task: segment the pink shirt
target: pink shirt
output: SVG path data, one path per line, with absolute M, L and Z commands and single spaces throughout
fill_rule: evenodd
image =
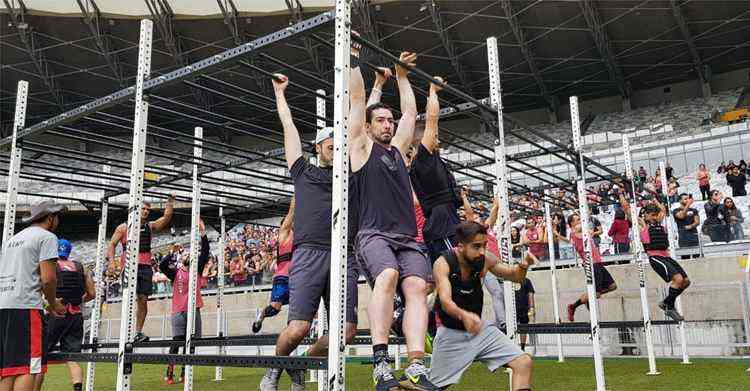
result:
M 571 233 L 571 240 L 576 250 L 581 258 L 584 258 L 584 253 L 583 238 L 575 233 Z M 602 258 L 599 249 L 593 241 L 594 240 L 589 239 L 590 246 L 591 250 L 591 255 L 593 263 L 602 263 Z
M 500 256 L 498 242 L 493 230 L 489 229 L 487 235 L 487 250 L 499 258 Z
M 529 246 L 529 250 L 534 256 L 538 257 L 542 257 L 546 254 L 547 248 L 547 243 L 532 243 L 527 246 Z M 535 241 L 540 239 L 540 233 L 537 228 L 533 228 L 533 229 L 525 231 L 525 235 L 528 241 Z
M 646 253 L 650 256 L 671 257 L 669 249 L 664 250 L 646 250 Z M 651 242 L 648 225 L 641 230 L 640 235 L 642 244 L 647 244 Z
M 189 276 L 189 268 L 184 266 L 182 263 L 178 263 L 176 267 L 176 274 L 173 284 L 172 307 L 172 313 L 187 312 L 188 304 Z M 196 308 L 202 308 L 203 304 L 202 298 L 200 290 L 206 283 L 206 279 L 202 276 L 198 276 L 198 283 L 196 287 Z
M 280 276 L 285 277 L 289 277 L 289 271 L 291 263 L 291 257 L 289 260 L 276 263 L 276 269 L 274 273 L 274 277 L 278 277 Z M 280 257 L 283 255 L 292 253 L 293 245 L 293 235 L 290 235 L 287 241 L 284 243 L 279 244 L 278 256 Z

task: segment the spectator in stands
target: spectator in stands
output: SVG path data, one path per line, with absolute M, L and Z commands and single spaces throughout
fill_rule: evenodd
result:
M 597 247 L 600 247 L 601 243 L 601 236 L 603 233 L 603 229 L 602 224 L 598 218 L 592 216 L 591 218 L 592 228 L 591 236 L 593 240 Z
M 520 259 L 523 248 L 522 249 L 521 238 L 519 230 L 516 226 L 511 226 L 511 244 L 512 248 L 511 255 L 514 259 Z
M 638 171 L 638 176 L 640 180 L 640 183 L 645 183 L 647 179 L 647 173 L 646 169 L 642 166 L 641 165 Z
M 711 179 L 710 173 L 706 168 L 705 164 L 701 163 L 698 170 L 696 176 L 701 193 L 702 201 L 706 201 L 709 197 L 710 189 L 710 177 Z
M 680 195 L 680 206 L 674 209 L 672 213 L 673 216 L 678 229 L 678 243 L 680 248 L 699 247 L 699 240 L 697 228 L 700 223 L 700 218 L 698 210 L 692 207 L 694 202 L 693 196 L 682 192 Z
M 680 185 L 678 181 L 677 183 L 677 178 L 673 177 L 671 177 L 670 179 L 669 177 L 667 196 L 670 204 L 674 203 L 679 201 L 679 198 L 678 194 Z
M 717 190 L 712 190 L 710 194 L 710 199 L 704 205 L 704 209 L 706 216 L 706 220 L 703 225 L 702 231 L 711 238 L 711 242 L 717 242 L 728 241 L 727 228 L 720 216 L 720 208 L 722 205 L 723 194 Z
M 674 175 L 674 170 L 670 162 L 666 162 L 665 171 L 666 176 L 668 180 L 675 178 Z
M 748 176 L 750 173 L 748 170 L 748 166 L 746 162 L 742 159 L 739 164 L 740 172 L 745 175 Z
M 723 160 L 717 169 L 717 174 L 721 174 L 725 172 L 726 170 L 726 165 L 724 161 Z
M 630 243 L 629 234 L 631 226 L 631 222 L 623 209 L 619 208 L 615 211 L 615 217 L 613 222 L 609 229 L 608 234 L 612 239 L 616 254 L 626 254 L 630 252 Z
M 728 197 L 724 199 L 724 201 L 720 208 L 719 213 L 727 227 L 727 234 L 728 238 L 727 241 L 734 240 L 744 240 L 744 234 L 742 224 L 744 221 L 743 216 L 739 208 L 737 208 L 732 198 Z
M 246 283 L 247 277 L 247 271 L 244 263 L 241 257 L 237 256 L 232 259 L 230 267 L 230 275 L 234 286 L 240 286 Z
M 528 246 L 529 252 L 531 252 L 537 259 L 542 260 L 546 258 L 547 254 L 546 234 L 544 228 L 537 225 L 533 216 L 529 216 L 526 221 L 526 229 L 522 237 L 522 244 Z
M 515 291 L 516 315 L 518 324 L 523 325 L 527 325 L 530 321 L 532 322 L 535 315 L 535 305 L 534 296 L 535 292 L 533 284 L 528 278 L 525 278 L 520 284 L 520 288 Z M 522 350 L 525 350 L 527 339 L 527 334 L 520 334 L 520 345 Z
M 747 178 L 745 172 L 741 172 L 740 167 L 734 164 L 727 173 L 726 177 L 727 183 L 732 189 L 732 197 L 747 196 L 746 188 Z

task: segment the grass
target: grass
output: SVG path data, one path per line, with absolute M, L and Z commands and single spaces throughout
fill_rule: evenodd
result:
M 682 390 L 699 391 L 750 391 L 750 373 L 744 371 L 750 364 L 747 360 L 719 359 L 694 359 L 693 365 L 683 365 L 677 360 L 659 360 L 657 364 L 662 376 L 647 376 L 647 363 L 645 359 L 615 359 L 604 360 L 608 391 L 619 391 Z M 563 364 L 547 359 L 535 359 L 535 369 L 532 389 L 539 391 L 595 390 L 592 360 L 586 359 L 570 359 Z M 194 390 L 255 390 L 265 370 L 254 368 L 224 368 L 224 382 L 213 382 L 214 367 L 197 367 L 195 377 Z M 453 390 L 508 390 L 507 375 L 499 372 L 491 374 L 480 364 L 474 364 L 464 375 L 460 384 L 449 389 Z M 165 367 L 153 365 L 137 365 L 134 369 L 131 385 L 133 390 L 180 390 L 182 385 L 167 386 L 162 379 Z M 347 369 L 347 390 L 373 390 L 370 365 L 348 364 Z M 66 367 L 62 365 L 55 365 L 50 367 L 43 389 L 47 391 L 71 390 Z M 96 391 L 115 390 L 114 375 L 116 368 L 113 364 L 97 364 Z M 279 390 L 289 390 L 288 376 L 283 375 Z M 307 389 L 314 389 L 311 384 Z

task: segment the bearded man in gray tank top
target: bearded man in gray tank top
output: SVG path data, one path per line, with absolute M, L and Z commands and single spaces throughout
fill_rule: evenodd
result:
M 377 391 L 395 390 L 402 388 L 420 390 L 438 390 L 427 378 L 427 370 L 423 363 L 425 335 L 428 325 L 427 312 L 427 278 L 429 270 L 425 255 L 419 248 L 415 240 L 417 230 L 412 201 L 412 189 L 404 155 L 413 139 L 417 113 L 415 97 L 407 76 L 410 69 L 397 63 L 395 73 L 399 91 L 402 115 L 397 126 L 390 108 L 379 103 L 367 107 L 363 77 L 358 65 L 359 49 L 353 46 L 352 52 L 354 56 L 350 84 L 350 106 L 349 148 L 352 171 L 358 176 L 359 196 L 355 201 L 359 214 L 359 231 L 357 235 L 357 255 L 363 270 L 374 288 L 367 309 L 372 338 L 374 358 L 373 380 Z M 393 319 L 393 300 L 399 283 L 406 302 L 403 329 L 410 363 L 400 381 L 397 381 L 387 361 L 387 347 L 389 332 Z M 412 67 L 417 57 L 415 53 L 403 52 L 400 56 L 400 63 Z

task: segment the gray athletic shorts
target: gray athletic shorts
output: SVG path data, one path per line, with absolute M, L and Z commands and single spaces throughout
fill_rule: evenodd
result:
M 398 271 L 400 279 L 415 276 L 427 281 L 430 274 L 430 270 L 426 255 L 421 249 L 413 237 L 400 234 L 366 230 L 360 230 L 357 236 L 357 258 L 369 282 L 373 284 L 376 278 L 386 269 L 393 269 Z
M 485 324 L 479 334 L 475 336 L 465 331 L 456 330 L 445 327 L 439 327 L 433 343 L 433 350 L 429 380 L 438 387 L 445 387 L 459 382 L 462 375 L 475 360 L 482 361 L 491 372 L 512 361 L 525 353 L 494 325 Z
M 330 249 L 316 246 L 300 245 L 294 249 L 289 277 L 289 285 L 290 293 L 288 321 L 296 320 L 311 321 L 315 318 L 321 298 L 325 306 L 329 308 L 329 282 L 331 255 Z M 347 285 L 346 322 L 357 324 L 357 307 L 358 297 L 357 282 L 359 275 L 359 270 L 352 254 L 347 259 Z
M 179 336 L 185 337 L 186 335 L 188 316 L 188 312 L 180 312 L 172 314 L 172 337 Z M 201 337 L 202 333 L 202 324 L 201 320 L 200 309 L 196 308 L 195 319 L 195 331 L 194 335 L 197 337 Z

